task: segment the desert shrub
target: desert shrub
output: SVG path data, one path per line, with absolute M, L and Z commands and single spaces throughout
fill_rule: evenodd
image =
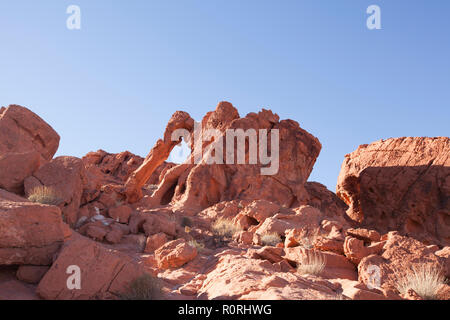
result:
M 261 237 L 261 241 L 264 246 L 275 246 L 282 241 L 281 237 L 277 233 L 273 232 L 275 233 L 267 233 L 262 235 Z
M 125 300 L 156 300 L 161 299 L 162 295 L 162 287 L 160 281 L 156 278 L 148 274 L 145 274 L 133 280 L 128 286 L 126 291 L 120 295 L 120 299 Z
M 200 252 L 204 250 L 205 249 L 205 245 L 204 244 L 199 242 L 195 240 L 191 240 L 187 243 L 191 246 L 197 249 L 198 252 Z
M 28 199 L 29 200 L 33 202 L 50 205 L 58 205 L 62 200 L 60 196 L 58 194 L 53 188 L 45 186 L 41 186 L 33 188 L 29 194 Z
M 215 235 L 221 238 L 231 239 L 235 233 L 236 233 L 242 230 L 242 229 L 234 225 L 232 221 L 231 220 L 223 219 L 219 219 L 214 222 L 212 226 L 212 230 L 214 234 Z
M 312 249 L 314 246 L 315 241 L 316 241 L 319 236 L 319 231 L 317 230 L 304 230 L 299 238 L 299 245 L 306 249 Z
M 310 251 L 305 253 L 307 254 L 301 259 L 300 263 L 297 268 L 297 271 L 301 274 L 320 275 L 324 269 L 326 260 L 322 253 L 314 251 Z
M 404 276 L 399 278 L 397 281 L 397 288 L 401 294 L 406 294 L 409 289 L 413 289 L 418 295 L 424 299 L 428 300 L 432 300 L 437 299 L 437 293 L 440 288 L 446 281 L 443 270 L 441 268 L 435 267 L 431 265 L 422 265 L 418 267 L 413 267 L 413 269 Z

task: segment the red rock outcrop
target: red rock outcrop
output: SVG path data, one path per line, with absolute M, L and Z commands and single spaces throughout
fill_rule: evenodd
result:
M 46 186 L 55 189 L 63 202 L 58 207 L 32 203 L 19 195 L 0 189 L 0 278 L 0 299 L 118 299 L 131 281 L 145 273 L 157 276 L 168 299 L 403 299 L 420 300 L 424 298 L 411 288 L 400 295 L 397 289 L 398 279 L 417 266 L 429 266 L 450 277 L 449 224 L 449 138 L 410 138 L 390 139 L 361 147 L 346 157 L 338 182 L 338 196 L 317 182 L 306 182 L 321 148 L 319 141 L 291 120 L 280 120 L 277 115 L 267 110 L 241 117 L 229 102 L 220 102 L 215 111 L 208 113 L 202 120 L 202 154 L 191 144 L 192 153 L 185 163 L 177 165 L 165 162 L 171 151 L 181 140 L 170 137 L 178 129 L 186 129 L 185 142 L 195 141 L 196 123 L 187 113 L 178 111 L 171 118 L 164 134 L 145 159 L 127 152 L 111 154 L 101 150 L 89 153 L 81 159 L 66 157 L 51 159 L 58 143 L 45 123 L 26 109 L 15 106 L 0 110 L 0 137 L 8 137 L 0 142 L 0 164 L 17 162 L 19 171 L 11 171 L 17 178 L 0 171 L 0 185 L 28 195 L 35 186 Z M 280 131 L 279 170 L 272 175 L 261 174 L 263 163 L 248 164 L 251 146 L 246 142 L 244 152 L 246 164 L 226 163 L 226 155 L 238 151 L 237 146 L 227 150 L 226 129 L 264 130 L 271 146 L 271 132 Z M 70 288 L 69 282 L 76 269 L 80 272 L 80 288 Z M 437 298 L 448 299 L 450 290 L 448 285 L 441 285 Z M 229 220 L 224 226 L 225 237 L 213 227 L 217 220 Z M 223 154 L 217 153 L 216 146 L 223 142 Z M 213 158 L 225 164 L 208 163 Z M 73 229 L 62 221 L 63 215 Z M 262 139 L 258 135 L 256 151 Z
M 11 105 L 7 108 L 3 107 L 0 110 L 0 188 L 16 193 L 23 193 L 23 181 L 42 165 L 51 160 L 58 148 L 60 137 L 47 123 L 38 116 L 26 108 L 16 105 Z
M 78 211 L 80 207 L 83 189 L 87 181 L 85 169 L 80 158 L 64 156 L 55 158 L 43 166 L 31 176 L 26 178 L 24 182 L 25 189 L 25 193 L 28 197 L 35 187 L 44 186 L 52 188 L 57 194 L 61 201 L 60 205 L 64 220 L 73 227 L 78 220 Z
M 125 254 L 114 250 L 107 249 L 100 244 L 78 235 L 76 235 L 66 242 L 54 263 L 38 285 L 37 292 L 42 298 L 52 300 L 66 300 L 73 299 L 77 300 L 96 299 L 117 299 L 126 289 L 128 284 L 134 279 L 147 272 L 144 266 Z M 67 285 L 68 279 L 71 274 L 66 273 L 69 267 L 74 265 L 78 266 L 80 273 L 80 289 L 69 289 Z
M 359 281 L 373 287 L 381 286 L 378 288 L 383 290 L 386 296 L 394 296 L 399 293 L 397 289 L 400 278 L 404 277 L 416 267 L 427 265 L 436 270 L 445 270 L 445 259 L 436 255 L 436 246 L 429 247 L 418 241 L 412 238 L 399 235 L 398 232 L 391 232 L 381 239 L 386 241 L 380 253 L 367 256 L 362 259 L 358 265 Z
M 291 272 L 284 272 L 277 266 L 266 260 L 250 259 L 241 255 L 239 251 L 228 250 L 216 255 L 218 260 L 207 272 L 206 276 L 200 282 L 196 284 L 196 296 L 201 299 L 231 299 L 254 300 L 260 299 L 281 300 L 291 299 L 295 300 L 306 299 L 335 299 L 339 296 L 340 286 L 315 276 L 302 276 L 297 273 Z
M 6 267 L 4 268 L 0 268 L 0 300 L 39 300 L 39 298 L 35 291 L 36 289 L 35 285 L 25 283 L 16 279 L 15 274 L 15 269 L 12 267 Z
M 132 173 L 142 165 L 144 158 L 133 154 L 127 151 L 116 154 L 111 154 L 99 149 L 98 151 L 89 153 L 82 158 L 83 163 L 86 170 L 87 183 L 84 187 L 81 202 L 82 209 L 79 216 L 85 216 L 90 217 L 96 214 L 100 213 L 106 216 L 108 215 L 108 209 L 112 207 L 120 206 L 124 199 L 122 192 L 123 186 Z M 151 193 L 155 185 L 160 182 L 160 175 L 175 165 L 169 162 L 162 162 L 154 171 L 147 182 L 144 190 L 144 194 Z
M 363 145 L 351 154 L 346 155 L 337 183 L 337 195 L 349 205 L 348 215 L 363 226 L 385 233 L 391 230 L 397 230 L 407 235 L 429 244 L 434 243 L 445 246 L 450 244 L 450 139 L 446 137 L 438 138 L 402 138 L 381 140 L 368 145 Z
M 18 269 L 16 275 L 18 279 L 24 282 L 32 284 L 38 284 L 43 277 L 49 269 L 49 268 L 50 267 L 46 266 L 21 265 Z
M 27 202 L 18 202 L 0 199 L 0 265 L 19 265 L 23 264 L 40 265 L 49 265 L 52 263 L 53 255 L 58 252 L 64 240 L 64 228 L 59 207 L 38 204 Z
M 164 139 L 158 140 L 156 144 L 149 153 L 141 166 L 135 171 L 132 174 L 128 179 L 125 185 L 125 192 L 128 202 L 136 202 L 143 197 L 141 188 L 147 183 L 156 169 L 169 157 L 170 153 L 176 145 L 178 145 L 181 140 L 172 141 L 172 133 L 176 130 L 182 128 L 191 131 L 194 125 L 194 120 L 186 112 L 178 111 L 173 114 L 173 115 L 167 125 L 164 135 Z
M 156 206 L 172 203 L 185 210 L 196 211 L 206 208 L 219 202 L 238 199 L 249 200 L 264 199 L 288 207 L 301 203 L 305 203 L 309 197 L 304 185 L 310 173 L 321 148 L 320 142 L 314 137 L 299 127 L 297 122 L 290 120 L 284 120 L 280 121 L 278 116 L 267 110 L 263 110 L 257 114 L 251 113 L 241 119 L 236 109 L 229 102 L 220 102 L 214 112 L 210 112 L 202 119 L 201 126 L 203 137 L 203 161 L 199 163 L 194 163 L 200 153 L 192 146 L 192 155 L 185 163 L 174 167 L 166 172 L 157 190 L 143 202 L 147 204 Z M 270 175 L 261 175 L 261 169 L 267 165 L 259 164 L 226 164 L 226 151 L 226 129 L 258 130 L 264 129 L 269 136 L 273 129 L 279 130 L 280 147 L 279 154 L 279 168 L 276 174 Z M 155 166 L 144 163 L 136 174 L 144 172 L 149 176 Z M 212 139 L 217 143 L 223 143 L 223 155 L 213 155 L 214 146 Z M 168 143 L 160 141 L 148 157 L 149 161 L 155 161 L 158 148 Z M 174 127 L 171 119 L 165 134 L 165 142 Z M 126 185 L 135 187 L 127 190 L 135 190 L 143 183 L 135 184 L 132 178 Z M 212 157 L 220 160 L 224 164 L 206 164 Z M 162 160 L 167 153 L 158 153 L 158 163 Z M 216 130 L 218 136 L 214 137 L 209 133 L 210 128 Z M 249 146 L 245 147 L 245 159 L 249 159 Z M 236 143 L 234 149 L 234 155 L 238 154 Z M 140 196 L 128 198 L 138 200 Z M 163 147 L 166 152 L 170 149 Z M 261 140 L 256 145 L 260 146 Z
M 177 240 L 171 241 L 165 244 L 155 251 L 155 257 L 159 268 L 164 269 L 173 268 L 177 268 L 182 266 L 188 262 L 192 260 L 197 256 L 197 252 L 196 248 L 190 245 L 183 239 L 179 239 Z

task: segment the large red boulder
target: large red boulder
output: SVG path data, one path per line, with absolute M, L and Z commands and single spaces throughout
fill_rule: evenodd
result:
M 42 165 L 51 160 L 58 148 L 60 137 L 47 123 L 38 116 L 26 108 L 16 105 L 11 105 L 7 108 L 4 107 L 0 108 L 0 188 L 17 193 L 23 193 L 23 181 Z
M 79 209 L 84 186 L 86 183 L 86 175 L 84 166 L 82 160 L 76 157 L 62 156 L 54 159 L 40 168 L 31 176 L 26 178 L 24 182 L 25 189 L 25 193 L 28 197 L 32 193 L 34 188 L 44 186 L 51 188 L 56 192 L 61 201 L 61 206 L 64 219 L 69 225 L 73 226 L 77 222 Z
M 202 278 L 195 278 L 192 282 L 196 297 L 200 299 L 239 300 L 283 300 L 336 299 L 340 290 L 340 285 L 334 284 L 327 280 L 314 276 L 303 276 L 295 272 L 284 272 L 281 268 L 279 264 L 273 264 L 267 260 L 259 259 L 251 259 L 244 256 L 239 251 L 227 250 L 215 256 L 215 265 L 211 266 Z M 184 286 L 186 287 L 190 286 L 190 283 Z
M 179 239 L 168 242 L 155 251 L 155 256 L 157 263 L 158 267 L 162 269 L 175 268 L 181 267 L 188 262 L 192 260 L 197 256 L 197 252 L 196 248 L 187 243 L 185 239 Z
M 126 254 L 115 250 L 108 249 L 101 244 L 76 234 L 64 244 L 56 260 L 40 282 L 37 289 L 37 293 L 44 299 L 57 300 L 116 299 L 126 291 L 128 285 L 135 279 L 142 275 L 146 272 L 144 267 Z M 68 282 L 73 285 L 77 284 L 76 278 L 68 279 L 71 275 L 75 277 L 77 270 L 80 271 L 80 288 L 68 286 Z
M 20 265 L 24 264 L 37 265 L 50 265 L 54 255 L 60 248 L 64 239 L 64 226 L 61 216 L 61 212 L 58 207 L 39 204 L 28 202 L 18 202 L 4 199 L 0 194 L 0 265 Z
M 417 138 L 410 137 L 376 141 L 369 145 L 363 145 L 351 154 L 346 155 L 337 183 L 337 195 L 349 205 L 347 212 L 348 216 L 362 225 L 377 230 L 381 233 L 385 233 L 391 230 L 395 230 L 429 244 L 434 243 L 444 246 L 450 244 L 450 141 L 449 137 L 429 138 Z

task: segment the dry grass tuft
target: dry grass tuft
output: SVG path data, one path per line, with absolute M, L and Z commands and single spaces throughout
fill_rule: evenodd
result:
M 442 269 L 428 264 L 413 268 L 409 273 L 402 277 L 398 279 L 397 284 L 397 288 L 401 294 L 406 294 L 409 289 L 413 289 L 418 295 L 424 299 L 429 300 L 433 300 L 437 299 L 437 295 L 438 291 L 443 284 L 445 284 L 446 280 Z
M 302 233 L 302 234 L 299 241 L 299 245 L 306 249 L 310 249 L 314 248 L 314 244 L 317 239 L 319 236 L 319 230 L 304 230 Z
M 213 234 L 222 238 L 231 239 L 235 233 L 236 233 L 242 230 L 240 227 L 235 226 L 231 220 L 223 219 L 219 219 L 213 223 L 212 228 Z
M 306 252 L 306 256 L 300 261 L 300 265 L 298 265 L 297 270 L 300 274 L 320 275 L 322 272 L 325 266 L 326 260 L 322 253 L 314 251 L 309 251 L 311 252 Z
M 199 242 L 195 240 L 191 240 L 187 243 L 191 246 L 197 249 L 198 252 L 200 252 L 204 251 L 205 247 L 205 245 L 204 244 Z
M 40 187 L 35 187 L 30 193 L 27 199 L 33 202 L 50 205 L 58 205 L 62 200 L 60 196 L 58 194 L 53 188 L 45 186 L 38 186 Z
M 280 236 L 276 233 L 275 232 L 273 233 L 267 233 L 262 235 L 261 237 L 261 241 L 264 246 L 276 246 L 277 244 L 282 242 L 282 240 Z
M 160 281 L 156 278 L 148 274 L 145 274 L 133 280 L 129 285 L 126 292 L 122 293 L 120 297 L 121 300 L 156 300 L 161 299 L 162 295 L 162 287 Z

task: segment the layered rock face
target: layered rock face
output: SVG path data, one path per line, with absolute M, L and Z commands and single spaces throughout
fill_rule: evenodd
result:
M 16 105 L 11 105 L 7 108 L 2 107 L 0 110 L 0 188 L 17 193 L 23 193 L 23 180 L 30 175 L 42 165 L 51 160 L 58 148 L 60 137 L 49 125 L 38 116 L 26 108 Z
M 174 167 L 166 172 L 157 190 L 146 199 L 145 203 L 156 206 L 172 203 L 181 208 L 193 211 L 205 208 L 219 202 L 236 199 L 265 199 L 289 207 L 294 206 L 307 201 L 309 197 L 304 185 L 310 173 L 322 146 L 318 139 L 300 128 L 297 122 L 290 120 L 284 120 L 280 121 L 278 116 L 267 110 L 263 110 L 258 113 L 251 113 L 242 119 L 235 108 L 229 102 L 220 102 L 214 112 L 209 112 L 203 119 L 201 123 L 201 134 L 203 138 L 201 142 L 195 142 L 195 132 L 191 134 L 191 141 L 202 144 L 202 154 L 191 144 L 192 152 L 190 157 L 185 163 Z M 267 139 L 269 151 L 273 143 L 279 142 L 279 155 L 277 159 L 279 167 L 273 174 L 261 174 L 261 169 L 268 166 L 260 162 L 253 164 L 248 163 L 252 152 L 257 152 L 262 148 L 260 135 L 255 148 L 251 149 L 250 142 L 246 141 L 244 153 L 245 164 L 238 164 L 236 156 L 238 152 L 238 144 L 233 142 L 233 150 L 227 148 L 227 144 L 233 139 L 227 138 L 227 130 L 260 133 L 265 130 L 262 138 Z M 127 183 L 127 190 L 128 198 L 132 202 L 138 199 L 141 192 L 132 188 L 143 184 L 136 184 L 136 176 L 149 176 L 153 171 L 156 153 L 161 161 L 169 154 L 155 152 L 163 145 L 175 146 L 167 142 L 174 129 L 189 127 L 185 125 L 173 125 L 180 116 L 176 113 L 169 123 L 164 136 L 164 142 L 159 141 L 147 158 L 148 162 L 143 164 L 133 175 Z M 279 135 L 279 141 L 271 141 L 271 133 L 277 129 Z M 216 154 L 215 143 L 222 143 L 223 154 Z M 227 154 L 233 151 L 233 164 L 227 164 Z M 184 124 L 191 123 L 188 116 L 184 115 Z M 199 156 L 202 160 L 199 164 L 196 160 Z M 213 159 L 213 164 L 207 163 Z
M 61 216 L 61 210 L 57 207 L 31 203 L 24 199 L 22 201 L 14 196 L 9 196 L 4 190 L 0 195 L 0 265 L 22 265 L 26 264 L 37 265 L 49 265 L 52 263 L 54 254 L 57 253 L 64 240 L 64 228 Z
M 406 235 L 413 237 L 426 243 L 435 243 L 445 246 L 450 244 L 450 139 L 446 137 L 439 138 L 402 138 L 381 140 L 368 145 L 363 145 L 351 154 L 346 155 L 337 183 L 337 195 L 349 205 L 347 213 L 353 220 L 360 222 L 362 226 L 373 228 L 383 233 L 392 230 L 397 230 Z

